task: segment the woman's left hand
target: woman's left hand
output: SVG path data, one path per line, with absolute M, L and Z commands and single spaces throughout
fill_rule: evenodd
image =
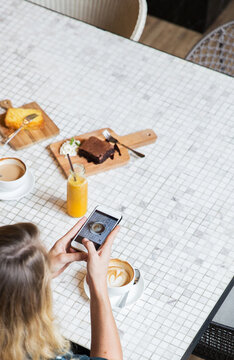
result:
M 76 261 L 81 261 L 87 259 L 87 253 L 83 252 L 76 251 L 70 247 L 71 240 L 76 234 L 81 227 L 86 221 L 86 217 L 84 217 L 70 230 L 60 239 L 56 242 L 49 252 L 48 257 L 49 255 L 51 273 L 53 278 L 57 277 L 61 273 L 62 273 L 71 262 Z

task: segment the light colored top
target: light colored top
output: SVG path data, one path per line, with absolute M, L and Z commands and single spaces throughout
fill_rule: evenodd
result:
M 234 274 L 234 220 L 234 186 L 233 182 L 234 134 L 233 114 L 234 106 L 234 83 L 232 78 L 109 33 L 21 0 L 10 0 L 1 3 L 0 26 L 0 67 L 1 73 L 0 90 L 1 98 L 10 98 L 15 106 L 36 100 L 61 129 L 61 135 L 21 151 L 0 148 L 0 156 L 17 156 L 25 160 L 36 178 L 35 193 L 18 201 L 0 203 L 0 224 L 7 224 L 22 221 L 33 221 L 39 226 L 44 244 L 48 248 L 77 221 L 66 214 L 66 181 L 56 162 L 46 147 L 50 143 L 103 127 L 109 127 L 121 135 L 147 128 L 153 128 L 158 135 L 157 143 L 139 149 L 147 155 L 143 160 L 132 156 L 129 165 L 89 178 L 89 214 L 97 204 L 104 204 L 122 212 L 123 216 L 122 226 L 113 248 L 113 256 L 128 260 L 143 272 L 146 288 L 142 297 L 134 305 L 113 312 L 121 335 L 125 359 L 180 360 Z M 90 347 L 90 327 L 89 302 L 83 291 L 85 264 L 73 264 L 53 283 L 55 311 L 63 333 L 66 337 L 86 347 Z

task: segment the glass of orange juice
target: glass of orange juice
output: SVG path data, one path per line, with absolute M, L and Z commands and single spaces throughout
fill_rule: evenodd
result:
M 80 217 L 84 216 L 87 211 L 88 199 L 88 184 L 87 179 L 85 175 L 85 169 L 83 165 L 74 165 L 74 172 L 70 170 L 70 174 L 68 178 L 67 185 L 67 212 L 70 216 L 75 217 Z

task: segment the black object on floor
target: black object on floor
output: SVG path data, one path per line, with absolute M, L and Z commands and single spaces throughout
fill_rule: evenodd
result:
M 202 33 L 206 31 L 207 29 L 214 21 L 230 1 L 231 0 L 147 0 L 148 6 L 148 10 L 149 14 L 163 19 L 182 26 Z

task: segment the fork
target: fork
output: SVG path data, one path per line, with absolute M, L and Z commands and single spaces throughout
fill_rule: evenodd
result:
M 32 120 L 38 116 L 38 115 L 34 113 L 35 114 L 31 114 L 27 116 L 23 119 L 22 124 L 17 130 L 12 133 L 7 137 L 6 141 L 5 141 L 1 144 L 5 145 L 9 143 L 23 128 L 25 126 L 29 124 Z
M 104 130 L 102 133 L 106 139 L 107 140 L 110 142 L 115 143 L 113 144 L 118 144 L 128 149 L 129 151 L 130 149 L 133 153 L 142 158 L 146 156 L 145 155 L 131 148 L 126 145 L 123 144 L 118 141 L 120 140 L 118 140 L 111 135 L 108 130 Z

